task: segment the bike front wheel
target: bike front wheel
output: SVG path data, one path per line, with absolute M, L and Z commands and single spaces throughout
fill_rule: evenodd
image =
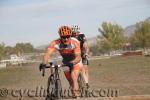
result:
M 60 79 L 57 79 L 55 83 L 55 94 L 56 98 L 59 98 L 59 100 L 62 96 L 62 87 Z

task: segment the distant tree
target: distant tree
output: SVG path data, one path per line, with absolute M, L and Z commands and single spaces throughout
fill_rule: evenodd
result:
M 98 49 L 97 46 L 98 45 L 93 45 L 88 48 L 91 50 L 89 50 L 92 56 L 95 56 L 100 54 Z
M 102 53 L 106 53 L 110 52 L 111 49 L 112 51 L 112 45 L 110 41 L 109 43 L 109 41 L 102 37 L 98 39 L 97 40 L 97 47 L 98 51 Z
M 107 22 L 103 22 L 102 24 L 103 25 L 98 28 L 98 31 L 102 34 L 96 38 L 98 38 L 97 44 L 100 46 L 98 46 L 100 50 L 108 52 L 108 51 L 115 50 L 122 48 L 123 44 L 125 39 L 123 33 L 123 29 L 120 25 L 116 24 L 112 24 Z
M 145 20 L 145 21 L 137 23 L 136 25 L 136 29 L 134 33 L 133 33 L 131 37 L 131 41 L 132 45 L 133 45 L 137 48 L 141 48 L 146 49 L 144 48 L 150 47 L 150 21 Z
M 17 43 L 14 48 L 14 50 L 17 54 L 26 53 L 31 53 L 35 51 L 35 50 L 32 44 L 28 43 Z
M 14 53 L 13 47 L 9 46 L 6 46 L 5 49 L 5 55 L 7 56 Z
M 0 43 L 0 61 L 4 55 L 5 49 L 5 44 L 4 43 Z
M 24 51 L 26 53 L 31 53 L 35 51 L 35 50 L 32 44 L 30 43 L 25 43 L 24 46 L 25 46 Z

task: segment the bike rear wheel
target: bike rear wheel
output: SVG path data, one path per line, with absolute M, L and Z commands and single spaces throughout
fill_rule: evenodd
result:
M 81 89 L 85 87 L 85 83 L 83 77 L 81 73 L 79 73 L 78 79 L 79 89 Z

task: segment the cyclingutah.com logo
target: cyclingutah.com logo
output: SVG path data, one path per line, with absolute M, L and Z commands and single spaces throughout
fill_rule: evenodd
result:
M 0 97 L 7 97 L 8 93 L 8 90 L 6 88 L 2 88 L 1 90 L 0 88 Z
M 49 96 L 50 98 L 50 96 L 63 98 L 66 97 L 72 97 L 72 90 L 70 89 L 59 89 L 59 90 L 52 88 L 48 90 L 42 86 L 38 86 L 34 89 L 14 89 L 8 90 L 4 88 L 0 89 L 0 97 L 5 97 L 10 96 L 19 98 L 26 97 L 45 97 Z M 102 88 L 98 89 L 90 89 L 82 88 L 79 90 L 77 90 L 79 94 L 79 97 L 82 97 L 80 98 L 85 97 L 118 97 L 119 95 L 119 89 L 111 89 L 113 88 L 105 89 Z

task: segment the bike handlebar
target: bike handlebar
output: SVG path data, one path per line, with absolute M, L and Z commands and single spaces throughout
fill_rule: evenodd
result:
M 42 69 L 42 75 L 44 78 L 45 74 L 45 68 L 58 68 L 62 66 L 69 66 L 71 70 L 73 66 L 73 63 L 68 63 L 61 65 L 55 64 L 52 62 L 50 62 L 48 67 L 46 64 L 41 63 L 39 67 L 40 72 Z
M 45 74 L 45 68 L 57 68 L 61 67 L 61 65 L 55 64 L 52 62 L 50 62 L 48 66 L 45 64 L 41 63 L 39 67 L 39 70 L 42 71 L 42 75 L 44 78 Z

